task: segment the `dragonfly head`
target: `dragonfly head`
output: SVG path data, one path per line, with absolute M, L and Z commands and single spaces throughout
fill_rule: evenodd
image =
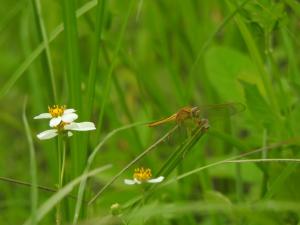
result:
M 192 107 L 191 109 L 191 113 L 193 117 L 195 117 L 199 116 L 200 111 L 199 108 L 200 107 Z

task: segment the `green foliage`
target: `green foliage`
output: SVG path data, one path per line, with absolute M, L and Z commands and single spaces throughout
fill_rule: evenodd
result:
M 248 56 L 232 48 L 219 46 L 213 47 L 208 50 L 205 58 L 207 73 L 210 82 L 220 98 L 225 101 L 233 101 L 242 102 L 244 101 L 242 93 L 242 89 L 237 79 L 250 80 L 258 82 L 260 81 L 257 77 L 257 73 L 254 69 L 254 65 L 253 64 Z M 227 88 L 230 87 L 230 89 Z
M 254 120 L 262 125 L 262 127 L 268 127 L 272 126 L 272 124 L 276 123 L 276 118 L 273 113 L 270 106 L 263 97 L 259 91 L 256 85 L 241 81 L 244 87 L 245 95 L 246 102 L 249 110 L 253 116 Z
M 276 28 L 278 24 L 286 15 L 284 8 L 285 7 L 284 3 L 280 2 L 276 2 L 268 0 L 265 1 L 253 2 L 245 7 L 245 11 L 249 12 L 248 13 L 248 19 L 253 23 L 258 25 L 264 32 L 269 33 L 274 29 Z
M 51 1 L 1 0 L 0 39 L 0 99 L 2 107 L 0 114 L 0 155 L 0 191 L 1 203 L 0 224 L 185 224 L 218 225 L 229 224 L 300 225 L 299 192 L 299 153 L 300 111 L 299 102 L 300 72 L 299 29 L 300 3 L 294 0 L 265 0 L 159 1 L 73 0 Z M 62 104 L 75 109 L 79 116 L 78 121 L 93 121 L 97 129 L 88 133 L 76 133 L 62 143 L 63 137 L 42 141 L 36 138 L 36 134 L 49 128 L 48 121 L 33 120 L 34 116 L 47 111 L 47 107 L 54 104 Z M 212 108 L 200 108 L 200 118 L 189 118 L 176 126 L 175 120 L 156 127 L 148 127 L 146 123 L 173 115 L 185 106 L 201 106 L 207 104 Z M 164 180 L 158 184 L 124 185 L 124 179 L 132 179 L 135 167 L 151 167 L 153 178 L 164 175 Z M 209 128 L 198 122 L 203 117 L 209 120 Z M 27 95 L 26 113 L 23 107 Z

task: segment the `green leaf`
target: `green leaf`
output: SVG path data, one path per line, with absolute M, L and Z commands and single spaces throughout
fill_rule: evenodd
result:
M 279 21 L 283 19 L 285 15 L 284 6 L 285 5 L 281 2 L 276 2 L 269 0 L 263 0 L 259 1 L 256 1 L 249 4 L 245 7 L 248 15 L 247 18 L 249 20 L 253 23 L 258 25 L 262 30 L 266 32 L 270 32 L 274 29 L 275 29 Z
M 247 80 L 259 84 L 261 87 L 260 80 L 257 76 L 257 72 L 252 68 L 254 68 L 253 64 L 248 56 L 238 51 L 231 48 L 218 46 L 220 47 L 214 47 L 209 50 L 205 56 L 205 63 L 209 80 L 215 90 L 222 99 L 226 101 L 234 101 L 243 102 L 242 89 L 239 84 L 238 79 Z
M 261 94 L 259 90 L 255 84 L 252 84 L 244 81 L 240 81 L 242 84 L 244 88 L 244 92 L 247 106 L 252 115 L 255 119 L 255 121 L 257 121 L 263 124 L 267 125 L 276 122 L 274 115 L 271 108 Z
M 223 206 L 231 207 L 232 205 L 232 204 L 229 198 L 221 193 L 216 191 L 208 191 L 204 193 L 204 198 L 207 202 L 212 203 L 219 203 L 225 205 Z

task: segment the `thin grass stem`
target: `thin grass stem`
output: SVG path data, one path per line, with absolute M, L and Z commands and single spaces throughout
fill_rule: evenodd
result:
M 101 188 L 99 192 L 97 192 L 93 198 L 88 202 L 88 206 L 89 205 L 93 204 L 98 197 L 117 179 L 126 171 L 133 165 L 143 158 L 145 156 L 151 151 L 155 148 L 161 143 L 167 139 L 173 132 L 177 130 L 178 126 L 177 124 L 175 127 L 174 127 L 159 139 L 145 150 L 133 160 L 128 164 L 119 172 L 102 188 Z
M 27 99 L 25 99 L 23 107 L 23 110 L 22 117 L 25 128 L 26 135 L 29 147 L 30 163 L 31 183 L 31 209 L 32 225 L 33 225 L 37 224 L 37 220 L 36 216 L 38 203 L 38 194 L 37 175 L 37 170 L 35 150 L 30 129 L 26 115 L 26 109 Z
M 114 130 L 104 137 L 102 141 L 96 146 L 88 158 L 86 167 L 83 174 L 87 174 L 90 169 L 95 158 L 97 154 L 104 144 L 111 138 L 119 132 L 125 130 L 138 126 L 146 124 L 143 122 L 139 122 L 141 123 L 136 123 L 128 125 L 118 128 Z M 77 196 L 77 200 L 74 214 L 73 221 L 73 225 L 77 224 L 81 208 L 83 199 L 83 197 L 87 181 L 86 179 L 83 179 L 80 184 L 79 187 Z

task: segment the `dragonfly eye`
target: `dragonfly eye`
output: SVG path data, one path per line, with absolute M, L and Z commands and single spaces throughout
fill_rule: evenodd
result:
M 191 111 L 192 112 L 192 116 L 196 117 L 199 116 L 199 108 L 197 107 L 193 107 Z

